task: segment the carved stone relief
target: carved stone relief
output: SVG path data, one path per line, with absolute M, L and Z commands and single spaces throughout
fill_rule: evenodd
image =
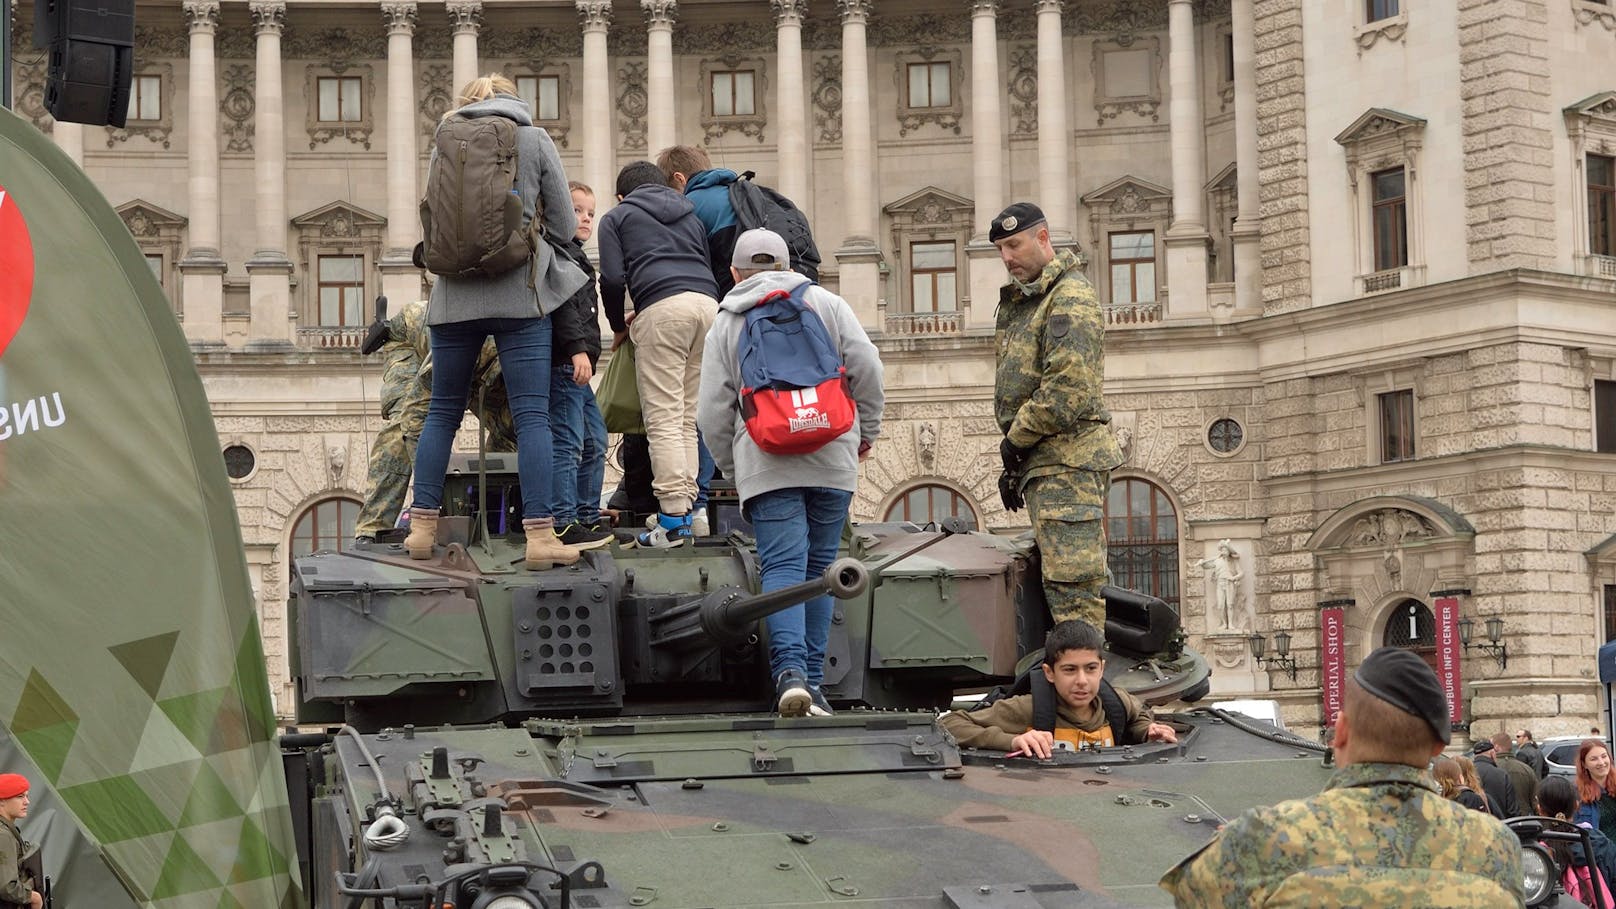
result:
M 483 60 L 506 58 L 525 61 L 543 67 L 560 58 L 577 57 L 582 55 L 582 34 L 572 29 L 536 28 L 521 29 L 499 29 L 485 30 L 479 38 L 479 55 Z M 644 54 L 643 41 L 632 56 Z
M 445 113 L 453 107 L 453 68 L 451 64 L 418 64 L 417 69 L 419 73 L 417 91 L 419 99 L 418 107 L 421 119 L 421 127 L 424 139 L 430 145 L 435 129 Z
M 453 59 L 453 33 L 448 25 L 434 22 L 417 26 L 412 37 L 412 54 L 417 61 L 438 59 L 445 60 Z
M 1346 539 L 1347 546 L 1395 546 L 1406 541 L 1429 538 L 1435 534 L 1429 522 L 1419 515 L 1402 509 L 1381 509 L 1360 517 L 1353 525 Z
M 685 24 L 675 29 L 672 39 L 675 54 L 699 55 L 730 52 L 767 50 L 772 54 L 776 47 L 776 27 L 772 22 L 744 21 L 745 22 Z
M 226 152 L 253 152 L 255 102 L 254 93 L 255 73 L 253 67 L 241 64 L 232 64 L 226 68 L 223 75 L 224 93 L 220 103 L 221 125 L 226 137 Z
M 386 54 L 386 38 L 379 30 L 351 31 L 345 27 L 291 31 L 283 40 L 283 52 L 286 59 L 320 60 L 333 69 L 350 66 L 361 60 L 383 58 Z
M 1066 34 L 1085 34 L 1108 35 L 1118 44 L 1125 47 L 1130 46 L 1144 32 L 1165 30 L 1168 25 L 1167 3 L 1141 3 L 1136 0 L 1108 0 L 1104 2 L 1080 5 L 1062 20 Z
M 150 26 L 137 24 L 135 31 L 135 46 L 140 49 L 141 60 L 156 58 L 186 58 L 189 53 L 189 39 L 185 30 L 181 28 L 162 26 Z
M 842 138 L 842 118 L 841 55 L 829 54 L 816 58 L 813 68 L 813 83 L 812 98 L 819 143 L 839 143 Z
M 964 15 L 951 15 L 919 14 L 921 15 L 876 18 L 867 27 L 868 43 L 873 46 L 899 46 L 932 45 L 969 42 L 970 37 L 970 26 L 969 17 Z
M 1009 53 L 1009 79 L 1008 92 L 1010 100 L 1011 129 L 1013 137 L 1030 137 L 1036 135 L 1038 120 L 1037 102 L 1038 92 L 1036 47 L 1027 45 L 1012 47 Z
M 1616 12 L 1609 6 L 1599 0 L 1571 0 L 1572 8 L 1575 19 L 1579 26 L 1585 26 L 1596 22 L 1611 31 L 1616 32 Z
M 648 103 L 646 63 L 638 61 L 629 61 L 617 70 L 620 89 L 617 99 L 617 106 L 622 147 L 628 149 L 644 149 L 646 145 L 646 117 L 648 110 Z
M 47 70 L 47 62 L 44 54 L 39 54 L 33 60 L 19 56 L 15 82 L 15 111 L 28 118 L 39 131 L 47 135 L 53 132 L 55 121 L 44 106 L 44 93 Z

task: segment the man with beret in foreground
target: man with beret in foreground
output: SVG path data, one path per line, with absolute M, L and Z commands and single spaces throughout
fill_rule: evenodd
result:
M 1524 903 L 1520 842 L 1499 820 L 1443 798 L 1425 767 L 1450 741 L 1449 709 L 1442 688 L 1430 667 L 1411 651 L 1384 647 L 1370 654 L 1347 683 L 1333 741 L 1339 768 L 1320 795 L 1249 810 L 1226 826 L 1207 846 L 1178 864 L 1159 883 L 1174 896 L 1177 907 L 1310 907 L 1431 907 L 1459 909 L 1518 906 Z
M 1105 626 L 1106 540 L 1102 517 L 1111 470 L 1122 463 L 1121 451 L 1109 427 L 1110 417 L 1103 400 L 1104 333 L 1099 304 L 1072 251 L 1052 249 L 1046 217 L 1036 205 L 1022 201 L 1009 206 L 991 222 L 989 238 L 998 248 L 1011 280 L 1001 290 L 996 317 L 995 419 L 1005 436 L 999 447 L 1004 470 L 998 487 L 1005 509 L 1016 512 L 1025 504 L 1039 551 L 1046 603 L 1055 622 L 1079 618 L 1102 630 Z
M 28 783 L 24 776 L 14 773 L 0 774 L 0 871 L 0 906 L 27 906 L 33 909 L 41 909 L 44 897 L 35 889 L 36 883 L 22 866 L 38 847 L 23 840 L 15 822 L 27 815 L 29 806 Z

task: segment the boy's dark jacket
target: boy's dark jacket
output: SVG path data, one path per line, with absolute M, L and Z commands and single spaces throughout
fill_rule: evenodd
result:
M 635 188 L 599 221 L 600 283 L 607 319 L 614 331 L 626 330 L 625 293 L 633 298 L 636 312 L 642 312 L 662 299 L 684 292 L 695 292 L 717 299 L 718 290 L 708 260 L 706 233 L 689 200 L 670 187 L 648 184 Z
M 574 239 L 564 244 L 556 244 L 556 249 L 565 254 L 582 269 L 588 279 L 585 285 L 576 292 L 553 313 L 553 366 L 567 365 L 575 353 L 583 352 L 588 354 L 592 368 L 597 364 L 602 351 L 600 330 L 598 323 L 598 298 L 595 272 L 580 241 Z

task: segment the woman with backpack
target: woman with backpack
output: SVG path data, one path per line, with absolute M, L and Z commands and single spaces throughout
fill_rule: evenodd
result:
M 1608 887 L 1611 880 L 1616 878 L 1616 844 L 1586 821 L 1575 823 L 1589 831 L 1594 861 L 1590 863 L 1580 843 L 1553 842 L 1550 846 L 1559 865 L 1565 869 L 1562 885 L 1569 895 L 1586 905 L 1593 905 L 1592 897 L 1597 889 L 1606 907 L 1614 905 Z M 1540 815 L 1572 823 L 1579 806 L 1577 786 L 1564 776 L 1551 775 L 1545 779 L 1539 789 L 1537 810 Z
M 580 553 L 557 538 L 549 501 L 552 452 L 549 396 L 553 330 L 549 315 L 588 280 L 576 264 L 550 247 L 547 236 L 568 242 L 577 231 L 568 182 L 552 140 L 544 130 L 533 126 L 529 109 L 508 77 L 493 74 L 469 81 L 436 130 L 422 210 L 423 240 L 417 263 L 439 275 L 431 291 L 427 316 L 433 357 L 432 396 L 414 461 L 415 496 L 405 548 L 412 559 L 432 556 L 450 450 L 466 406 L 473 367 L 487 336 L 495 338 L 517 436 L 527 568 L 542 569 L 577 562 Z

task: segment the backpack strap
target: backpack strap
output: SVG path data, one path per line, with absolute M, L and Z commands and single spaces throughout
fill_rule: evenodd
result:
M 1058 700 L 1053 686 L 1036 666 L 1018 679 L 1012 691 L 1018 693 L 1025 687 L 1025 692 L 1031 694 L 1033 701 L 1033 713 L 1029 728 L 1054 733 L 1058 719 Z M 1126 706 L 1113 685 L 1102 677 L 1099 693 L 1100 706 L 1117 745 L 1138 744 L 1129 733 Z
M 1113 734 L 1114 740 L 1118 745 L 1138 744 L 1130 734 L 1126 708 L 1119 694 L 1109 681 L 1102 677 L 1099 694 L 1101 706 Z

